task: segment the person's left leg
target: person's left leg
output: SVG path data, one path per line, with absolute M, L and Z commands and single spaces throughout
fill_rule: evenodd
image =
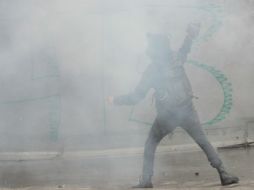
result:
M 151 188 L 153 187 L 152 180 L 154 165 L 155 152 L 158 145 L 163 138 L 169 133 L 173 131 L 175 127 L 174 127 L 170 125 L 170 120 L 166 117 L 167 116 L 163 117 L 158 116 L 155 120 L 151 129 L 150 130 L 149 135 L 146 141 L 144 149 L 143 169 L 141 178 L 138 185 L 133 186 L 133 188 Z
M 228 173 L 223 166 L 223 164 L 217 153 L 213 147 L 208 140 L 203 130 L 201 125 L 197 114 L 193 107 L 188 114 L 188 115 L 184 120 L 182 124 L 182 128 L 186 130 L 186 131 L 202 149 L 206 155 L 212 167 L 216 168 L 220 176 L 222 186 L 223 185 L 227 185 L 235 183 L 238 183 L 239 179 L 235 176 Z

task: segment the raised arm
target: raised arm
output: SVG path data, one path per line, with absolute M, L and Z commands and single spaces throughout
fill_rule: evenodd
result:
M 187 29 L 187 34 L 181 47 L 178 52 L 177 57 L 178 61 L 182 64 L 184 64 L 186 62 L 189 51 L 190 52 L 193 42 L 194 39 L 198 36 L 200 29 L 200 24 L 189 24 L 188 28 Z

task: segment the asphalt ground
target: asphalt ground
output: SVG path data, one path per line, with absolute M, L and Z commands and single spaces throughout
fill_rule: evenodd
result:
M 86 153 L 76 153 L 59 156 L 49 159 L 43 159 L 11 161 L 0 161 L 0 189 L 8 189 L 12 188 L 21 189 L 34 189 L 38 190 L 43 189 L 47 190 L 52 189 L 72 189 L 70 190 L 81 189 L 93 190 L 100 189 L 129 189 L 138 182 L 142 164 L 142 154 L 139 152 L 128 154 L 123 154 L 124 149 L 119 152 L 117 149 L 112 157 L 112 150 L 102 150 L 104 154 L 90 155 Z M 240 184 L 227 187 L 221 187 L 219 177 L 215 169 L 210 166 L 204 154 L 200 150 L 175 152 L 169 151 L 158 151 L 156 156 L 155 167 L 155 173 L 153 181 L 154 185 L 154 189 L 171 189 L 206 190 L 229 189 L 245 190 L 254 189 L 254 148 L 238 148 L 234 149 L 229 149 L 219 150 L 219 153 L 229 171 L 240 177 Z M 110 152 L 109 155 L 104 153 Z

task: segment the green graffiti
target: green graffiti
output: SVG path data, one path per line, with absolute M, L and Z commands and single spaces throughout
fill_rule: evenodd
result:
M 222 26 L 222 22 L 221 18 L 223 17 L 223 8 L 221 6 L 217 5 L 210 5 L 210 7 L 206 9 L 205 10 L 210 13 L 210 14 L 213 19 L 212 24 L 208 28 L 206 32 L 201 38 L 203 41 L 208 41 L 208 39 L 212 37 L 215 33 L 219 31 L 220 27 Z
M 215 117 L 208 121 L 203 123 L 202 125 L 205 126 L 213 125 L 225 119 L 226 117 L 230 112 L 232 108 L 233 104 L 233 98 L 232 91 L 233 93 L 232 85 L 229 81 L 228 79 L 222 72 L 215 68 L 211 66 L 204 64 L 197 62 L 199 61 L 189 60 L 187 63 L 197 67 L 206 71 L 212 75 L 220 85 L 222 89 L 224 98 L 223 104 L 218 112 Z M 129 121 L 131 121 L 150 126 L 152 125 L 152 123 L 146 122 L 143 121 L 138 119 L 134 119 L 133 117 L 135 106 L 133 106 L 129 115 Z
M 55 47 L 51 46 L 45 49 L 44 48 L 44 53 L 42 50 L 42 55 L 39 56 L 39 62 L 32 61 L 32 79 L 35 83 L 38 80 L 44 79 L 53 78 L 59 79 L 60 76 L 59 71 L 59 65 L 56 63 L 58 62 Z M 52 142 L 56 142 L 59 138 L 59 130 L 61 118 L 60 119 L 61 107 L 61 97 L 58 95 L 50 99 L 49 100 L 49 117 L 48 115 L 49 121 L 49 138 Z M 35 66 L 37 64 L 43 64 L 48 68 L 50 68 L 44 74 L 40 74 L 36 73 Z
M 54 77 L 54 80 L 59 80 L 60 75 L 59 74 L 59 68 L 58 68 L 56 52 L 54 48 L 50 47 L 49 50 L 47 48 L 40 56 L 40 53 L 35 53 L 32 55 L 31 64 L 31 77 L 31 83 L 35 83 L 44 79 L 48 79 Z M 22 99 L 12 100 L 8 100 L 1 102 L 0 103 L 0 104 L 5 105 L 21 104 L 22 103 L 26 104 L 27 103 L 42 101 L 43 104 L 48 104 L 48 113 L 49 135 L 49 139 L 54 142 L 58 140 L 59 136 L 59 129 L 61 118 L 60 119 L 61 111 L 61 99 L 60 95 L 47 95 L 49 96 L 37 97 L 31 97 Z M 43 72 L 45 73 L 39 73 L 41 72 L 38 68 L 40 68 L 40 64 L 43 64 L 47 69 Z M 38 67 L 37 69 L 34 68 Z
M 210 18 L 211 18 L 211 23 L 209 27 L 195 40 L 195 45 L 199 45 L 203 42 L 205 42 L 209 40 L 216 32 L 218 32 L 222 25 L 223 24 L 222 19 L 224 16 L 224 9 L 222 5 L 220 4 L 204 2 L 197 6 L 179 6 L 182 8 L 192 9 L 196 10 L 200 12 L 203 12 L 209 15 L 210 16 L 205 16 L 205 17 Z M 201 17 L 200 20 L 202 20 L 204 19 L 204 16 L 200 16 Z
M 59 95 L 50 95 L 52 96 L 47 96 L 32 98 L 27 98 L 23 99 L 6 101 L 0 102 L 1 105 L 9 105 L 26 104 L 36 102 L 41 102 L 44 104 L 48 104 L 48 108 L 49 110 L 48 115 L 49 121 L 48 119 L 49 127 L 49 139 L 54 142 L 58 140 L 59 136 L 59 128 L 61 119 L 60 117 L 61 109 L 60 111 L 61 105 L 61 100 Z
M 213 119 L 204 123 L 203 122 L 203 126 L 213 125 L 225 119 L 226 117 L 230 112 L 232 108 L 233 104 L 233 98 L 232 91 L 233 93 L 232 85 L 229 81 L 227 77 L 220 71 L 213 67 L 205 64 L 199 63 L 198 61 L 190 60 L 187 62 L 192 65 L 196 66 L 210 73 L 218 82 L 223 90 L 224 100 L 223 104 L 220 110 Z
M 224 99 L 223 105 L 222 105 L 220 110 L 216 115 L 215 117 L 208 121 L 202 124 L 203 126 L 207 126 L 215 124 L 225 119 L 227 115 L 228 114 L 229 114 L 232 108 L 233 103 L 232 92 L 232 85 L 228 80 L 226 76 L 220 71 L 213 67 L 205 64 L 200 63 L 197 61 L 189 60 L 188 63 L 191 64 L 208 72 L 217 80 L 221 87 L 223 91 Z M 219 30 L 222 25 L 222 19 L 224 15 L 224 9 L 222 5 L 221 4 L 211 3 L 203 2 L 205 3 L 202 3 L 198 6 L 180 6 L 183 8 L 194 9 L 205 12 L 209 14 L 211 19 L 212 19 L 211 24 L 203 34 L 198 37 L 199 38 L 195 40 L 195 45 L 199 45 L 204 42 L 208 41 L 215 33 L 219 31 Z M 129 117 L 129 121 L 133 121 L 142 124 L 151 126 L 151 123 L 142 121 L 137 119 L 133 118 L 134 109 L 135 107 L 134 106 L 131 110 Z
M 204 3 L 200 6 L 192 7 L 188 7 L 191 8 L 196 9 L 200 11 L 203 11 L 209 14 L 211 19 L 212 19 L 211 24 L 206 30 L 203 35 L 202 35 L 195 41 L 196 45 L 200 45 L 202 42 L 206 42 L 207 41 L 217 32 L 218 32 L 222 25 L 222 19 L 224 16 L 224 9 L 221 4 L 209 3 Z
M 49 134 L 50 140 L 56 142 L 59 138 L 59 129 L 61 118 L 60 112 L 61 102 L 60 96 L 54 96 L 50 101 L 49 121 Z
M 35 83 L 38 80 L 44 79 L 53 78 L 59 79 L 60 78 L 58 61 L 56 53 L 56 49 L 54 46 L 50 45 L 49 46 L 43 49 L 38 53 L 33 55 L 34 59 L 32 59 L 32 79 Z M 49 139 L 54 142 L 58 141 L 59 135 L 59 130 L 61 118 L 60 119 L 61 107 L 61 97 L 58 95 L 48 100 L 50 104 L 49 109 Z M 43 74 L 39 73 L 37 73 L 39 69 L 35 70 L 36 66 L 40 66 L 40 64 L 44 64 L 44 67 L 48 68 Z

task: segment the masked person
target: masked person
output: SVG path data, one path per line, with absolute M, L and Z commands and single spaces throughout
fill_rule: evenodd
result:
M 208 140 L 202 129 L 199 118 L 192 102 L 193 95 L 191 86 L 184 69 L 184 64 L 186 61 L 188 53 L 190 52 L 193 40 L 199 34 L 200 26 L 197 24 L 190 24 L 187 30 L 187 34 L 181 47 L 178 52 L 173 52 L 170 46 L 168 36 L 161 34 L 148 34 L 148 44 L 147 53 L 151 60 L 151 64 L 146 69 L 142 76 L 141 80 L 132 93 L 116 97 L 112 96 L 108 97 L 108 102 L 117 105 L 134 105 L 144 98 L 150 89 L 153 88 L 155 92 L 155 102 L 157 113 L 156 118 L 150 130 L 148 138 L 145 144 L 142 176 L 138 185 L 134 186 L 134 188 L 153 188 L 152 180 L 156 147 L 165 136 L 170 133 L 178 126 L 182 127 L 194 140 L 199 145 L 206 155 L 212 167 L 216 168 L 219 174 L 222 185 L 227 185 L 239 182 L 238 177 L 232 175 L 227 172 L 223 166 L 223 164 L 217 153 Z

